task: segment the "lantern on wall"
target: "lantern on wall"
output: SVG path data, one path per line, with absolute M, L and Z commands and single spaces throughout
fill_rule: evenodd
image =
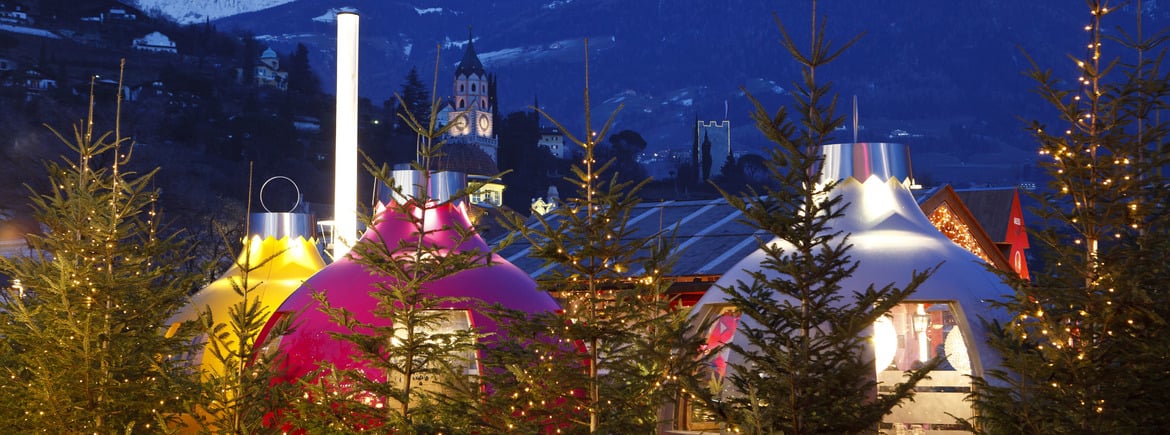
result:
M 910 296 L 872 326 L 872 357 L 875 362 L 875 375 L 880 388 L 902 382 L 904 372 L 938 355 L 946 360 L 919 385 L 914 401 L 905 403 L 886 416 L 881 429 L 892 433 L 907 430 L 953 430 L 954 417 L 972 417 L 971 405 L 963 401 L 972 386 L 967 375 L 980 376 L 997 366 L 999 355 L 985 343 L 987 334 L 979 319 L 1003 319 L 1005 314 L 987 303 L 1011 291 L 998 276 L 986 269 L 984 262 L 940 233 L 921 211 L 908 188 L 912 184 L 908 147 L 900 143 L 847 143 L 822 146 L 823 167 L 822 181 L 839 181 L 832 194 L 842 196 L 842 202 L 851 204 L 842 216 L 831 223 L 832 231 L 849 234 L 850 256 L 859 265 L 852 275 L 841 283 L 846 302 L 853 290 L 864 290 L 868 285 L 906 282 L 914 272 L 942 266 Z M 751 282 L 750 270 L 775 274 L 761 267 L 766 253 L 759 249 L 742 260 L 717 282 L 715 288 L 734 286 L 737 280 Z M 708 291 L 698 303 L 693 314 L 698 321 L 721 318 L 731 305 L 723 291 Z M 735 317 L 736 322 L 751 322 L 747 317 Z M 746 345 L 741 336 L 728 339 Z M 739 356 L 733 353 L 726 357 L 735 362 Z M 769 243 L 786 243 L 778 238 Z M 723 327 L 734 330 L 734 325 Z

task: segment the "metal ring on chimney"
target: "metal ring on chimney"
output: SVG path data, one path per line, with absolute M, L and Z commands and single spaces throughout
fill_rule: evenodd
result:
M 301 193 L 298 186 L 291 178 L 284 176 L 273 176 L 263 183 L 259 193 L 260 201 L 262 206 L 266 212 L 272 213 L 265 203 L 263 198 L 264 196 L 264 190 L 271 181 L 278 179 L 283 179 L 288 181 L 294 188 L 296 192 L 296 201 L 292 207 L 284 213 L 291 213 L 298 207 L 301 200 Z

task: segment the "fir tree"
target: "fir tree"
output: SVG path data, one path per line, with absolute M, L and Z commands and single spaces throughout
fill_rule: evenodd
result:
M 204 353 L 210 354 L 218 368 L 201 365 L 199 372 L 199 395 L 187 404 L 189 418 L 186 430 L 204 433 L 231 433 L 238 434 L 261 433 L 272 430 L 269 418 L 273 413 L 288 406 L 292 386 L 276 382 L 281 376 L 282 356 L 264 350 L 286 332 L 295 318 L 295 314 L 283 316 L 274 323 L 264 343 L 259 341 L 263 329 L 277 307 L 263 305 L 257 290 L 263 282 L 251 278 L 252 274 L 285 252 L 277 252 L 254 263 L 253 244 L 245 239 L 243 255 L 233 264 L 241 273 L 230 278 L 231 288 L 240 299 L 228 309 L 227 318 L 214 318 L 211 307 L 205 306 L 191 326 L 206 342 L 200 345 Z M 206 362 L 205 358 L 194 358 L 194 363 Z M 245 224 L 244 234 L 252 234 Z
M 708 133 L 704 130 L 703 140 L 701 144 L 701 161 L 700 165 L 701 175 L 701 181 L 705 181 L 711 179 L 711 170 L 713 166 L 711 150 L 712 146 Z
M 239 78 L 240 84 L 246 88 L 254 88 L 256 85 L 256 77 L 255 73 L 259 55 L 261 51 L 258 43 L 253 34 L 249 32 L 241 36 L 241 45 L 237 54 L 237 61 L 240 65 L 241 71 Z
M 872 324 L 915 291 L 931 272 L 915 272 L 902 289 L 889 284 L 848 293 L 841 283 L 856 270 L 858 263 L 850 257 L 849 235 L 834 228 L 834 221 L 844 215 L 848 206 L 834 191 L 837 183 L 821 181 L 819 149 L 842 119 L 834 115 L 836 101 L 827 85 L 818 83 L 816 73 L 856 41 L 856 37 L 839 48 L 830 47 L 825 36 L 825 23 L 816 24 L 816 2 L 813 2 L 813 32 L 810 50 L 802 52 L 776 17 L 783 45 L 802 66 L 802 81 L 793 86 L 798 120 L 792 121 L 784 107 L 772 114 L 749 93 L 754 109 L 752 116 L 761 132 L 774 144 L 765 165 L 778 183 L 758 191 L 751 185 L 742 197 L 724 194 L 728 201 L 744 214 L 744 222 L 774 238 L 761 240 L 760 247 L 765 257 L 759 270 L 748 271 L 752 280 L 722 289 L 741 317 L 737 333 L 743 335 L 744 342 L 726 344 L 741 360 L 732 359 L 723 382 L 710 377 L 710 385 L 695 388 L 700 399 L 733 431 L 757 434 L 857 433 L 874 431 L 882 418 L 912 394 L 913 387 L 938 361 L 908 375 L 906 382 L 894 386 L 891 392 L 878 396 L 873 358 L 864 355 Z
M 319 78 L 313 72 L 310 65 L 308 50 L 304 44 L 298 43 L 296 49 L 291 55 L 288 70 L 288 91 L 295 92 L 310 96 L 315 96 L 321 93 L 321 83 Z
M 417 133 L 412 127 L 428 124 L 431 117 L 431 99 L 425 85 L 420 79 L 417 69 L 412 67 L 400 89 L 396 103 L 398 108 L 396 112 L 399 131 L 413 134 Z M 417 124 L 412 124 L 406 119 L 413 119 Z
M 491 392 L 483 401 L 481 419 L 498 431 L 578 433 L 654 433 L 669 422 L 659 414 L 661 407 L 678 396 L 681 387 L 677 379 L 697 371 L 699 339 L 690 329 L 683 311 L 672 309 L 666 278 L 676 258 L 671 233 L 637 236 L 630 223 L 639 192 L 646 182 L 620 182 L 616 173 L 610 174 L 614 161 L 597 163 L 597 146 L 604 141 L 617 111 L 596 132 L 578 137 L 566 132 L 566 137 L 584 149 L 584 161 L 572 168 L 571 182 L 579 188 L 546 216 L 534 216 L 540 223 L 529 227 L 515 215 L 508 225 L 531 243 L 531 256 L 542 259 L 550 271 L 538 279 L 538 286 L 557 295 L 564 309 L 563 313 L 533 316 L 504 314 L 503 324 L 510 341 L 486 350 L 488 366 L 496 368 L 485 381 Z M 585 94 L 585 126 L 592 125 L 587 76 Z M 560 131 L 566 131 L 561 124 L 541 111 Z
M 646 171 L 638 161 L 638 154 L 644 151 L 648 145 L 646 141 L 638 132 L 631 130 L 622 130 L 608 137 L 608 145 L 601 145 L 595 155 L 601 161 L 613 161 L 608 169 L 618 177 L 618 181 L 635 183 L 647 178 Z
M 345 332 L 332 334 L 333 339 L 347 342 L 363 368 L 343 369 L 327 362 L 299 382 L 306 388 L 304 398 L 294 401 L 296 416 L 292 423 L 312 433 L 341 432 L 373 428 L 400 434 L 430 433 L 442 430 L 442 420 L 429 411 L 444 393 L 444 385 L 459 382 L 471 360 L 478 334 L 472 329 L 449 328 L 451 306 L 466 304 L 465 299 L 437 295 L 426 290 L 429 284 L 466 270 L 490 265 L 492 251 L 466 247 L 474 235 L 472 229 L 436 221 L 429 210 L 444 206 L 428 196 L 431 164 L 445 142 L 441 139 L 450 127 L 436 128 L 435 119 L 440 103 L 433 101 L 427 118 L 418 118 L 410 111 L 399 113 L 399 119 L 421 138 L 418 160 L 411 165 L 413 169 L 421 172 L 422 186 L 399 186 L 394 184 L 389 167 L 366 158 L 365 166 L 378 181 L 393 189 L 398 199 L 386 203 L 388 219 L 402 219 L 412 229 L 409 237 L 400 240 L 386 234 L 360 240 L 352 249 L 352 259 L 380 281 L 370 293 L 377 303 L 370 309 L 377 320 L 368 322 L 356 319 L 348 308 L 335 306 L 319 291 L 313 294 L 321 310 Z M 436 234 L 454 239 L 449 243 L 458 249 L 433 241 Z M 380 217 L 367 218 L 367 227 L 374 228 Z M 399 103 L 406 107 L 404 97 L 398 96 Z M 465 197 L 467 192 L 458 192 L 456 197 Z
M 532 198 L 544 196 L 554 179 L 548 175 L 551 170 L 559 170 L 565 165 L 551 154 L 547 148 L 538 145 L 541 135 L 539 124 L 539 114 L 532 111 L 521 111 L 508 114 L 501 123 L 495 125 L 495 130 L 498 134 L 498 166 L 508 171 L 501 177 L 509 193 L 504 199 L 504 205 L 516 210 L 526 210 L 530 207 Z
M 1089 0 L 1088 48 L 1083 56 L 1073 58 L 1079 78 L 1074 89 L 1034 63 L 1031 75 L 1037 82 L 1037 91 L 1059 114 L 1060 124 L 1052 129 L 1035 120 L 1028 126 L 1040 147 L 1051 193 L 1040 195 L 1036 211 L 1044 226 L 1030 234 L 1042 247 L 1044 270 L 1032 272 L 1032 283 L 1008 276 L 1017 293 L 1002 303 L 1015 316 L 1004 324 L 994 324 L 991 344 L 1003 354 L 1002 370 L 978 380 L 972 399 L 979 414 L 974 421 L 975 429 L 988 433 L 1160 433 L 1170 429 L 1170 415 L 1156 411 L 1170 401 L 1170 368 L 1165 351 L 1170 345 L 1166 283 L 1170 276 L 1166 267 L 1170 249 L 1165 208 L 1168 199 L 1161 170 L 1168 162 L 1163 144 L 1168 126 L 1156 116 L 1170 94 L 1170 80 L 1160 68 L 1163 60 L 1162 35 L 1148 37 L 1142 34 L 1140 1 L 1138 5 L 1136 33 L 1109 38 L 1104 27 L 1109 14 L 1115 11 L 1108 2 Z
M 33 192 L 30 201 L 38 221 L 47 229 L 44 235 L 27 235 L 33 256 L 0 260 L 0 272 L 20 282 L 21 291 L 0 292 L 0 336 L 4 337 L 5 355 L 0 375 L 0 401 L 6 414 L 0 424 L 8 432 L 105 433 L 157 430 L 160 419 L 177 414 L 190 391 L 179 355 L 187 354 L 189 339 L 163 337 L 162 330 L 167 319 L 181 307 L 197 276 L 182 270 L 189 243 L 159 224 L 158 192 L 152 188 L 157 169 L 142 174 L 127 170 L 133 146 L 115 131 L 94 137 L 92 103 L 88 122 L 74 127 L 72 139 L 53 131 L 76 155 L 75 159 L 45 163 L 52 186 L 45 192 Z M 100 156 L 109 156 L 110 166 L 98 166 Z
M 684 185 L 691 186 L 702 182 L 702 175 L 700 167 L 701 157 L 700 153 L 701 145 L 698 125 L 700 125 L 697 112 L 694 119 L 695 123 L 693 134 L 693 142 L 691 152 L 690 167 L 690 171 L 693 176 L 684 178 Z M 680 170 L 680 176 L 684 171 Z
M 237 264 L 245 271 L 239 281 L 233 281 L 232 285 L 241 300 L 231 307 L 227 319 L 215 319 L 208 310 L 201 313 L 195 323 L 196 332 L 206 337 L 206 352 L 211 352 L 215 360 L 223 367 L 223 372 L 200 369 L 199 396 L 188 402 L 186 411 L 192 418 L 184 423 L 186 430 L 196 430 L 202 433 L 228 433 L 243 434 L 271 432 L 273 428 L 270 419 L 273 414 L 290 405 L 291 385 L 276 382 L 280 377 L 281 355 L 265 352 L 266 346 L 272 345 L 275 338 L 284 334 L 292 325 L 295 315 L 281 317 L 266 336 L 271 338 L 262 343 L 258 339 L 274 308 L 264 306 L 253 292 L 259 284 L 248 279 L 248 272 L 262 265 Z

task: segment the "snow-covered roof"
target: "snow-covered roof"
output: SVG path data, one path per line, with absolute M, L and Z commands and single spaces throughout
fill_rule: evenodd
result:
M 173 47 L 175 44 L 166 35 L 161 33 L 162 32 L 154 31 L 137 40 L 149 45 L 154 46 L 168 46 Z
M 177 53 L 176 44 L 165 35 L 157 31 L 147 34 L 141 38 L 137 38 L 133 41 L 132 45 L 135 49 L 163 53 Z

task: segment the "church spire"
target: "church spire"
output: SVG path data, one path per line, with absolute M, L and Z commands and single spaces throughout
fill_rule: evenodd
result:
M 461 76 L 468 77 L 475 74 L 483 78 L 486 74 L 485 70 L 473 46 L 473 37 L 470 25 L 467 45 L 464 55 L 455 72 L 456 76 Z

